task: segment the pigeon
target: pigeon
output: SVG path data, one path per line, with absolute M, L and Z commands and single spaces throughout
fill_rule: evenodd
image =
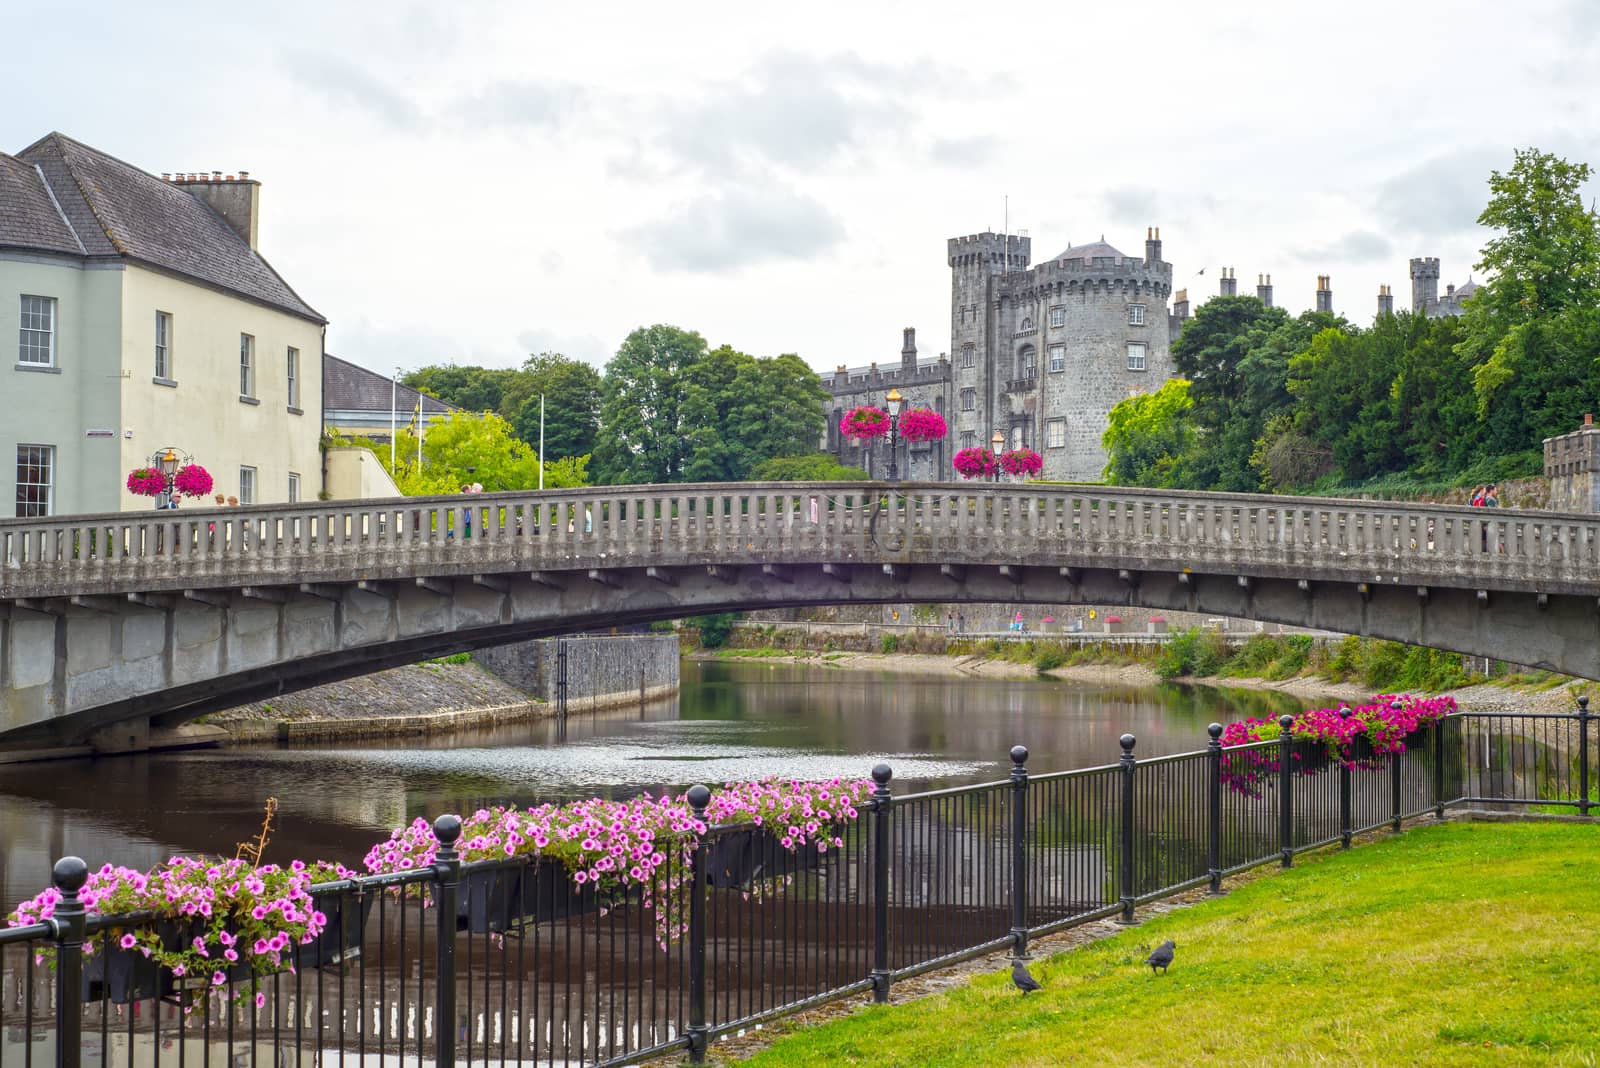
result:
M 1158 967 L 1164 975 L 1174 958 L 1175 943 L 1170 939 L 1165 941 L 1148 956 L 1145 963 L 1151 965 L 1153 975 Z
M 1014 959 L 1013 964 L 1011 978 L 1014 985 L 1021 990 L 1024 997 L 1030 992 L 1042 989 L 1041 984 L 1029 973 L 1021 959 Z

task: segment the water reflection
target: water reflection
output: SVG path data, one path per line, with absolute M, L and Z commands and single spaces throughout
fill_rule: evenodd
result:
M 279 826 L 267 858 L 320 857 L 355 864 L 372 842 L 403 821 L 496 799 L 526 802 L 639 792 L 768 775 L 804 777 L 861 776 L 880 760 L 894 766 L 897 792 L 1004 777 L 1008 747 L 1021 741 L 1031 749 L 1030 767 L 1042 771 L 1112 763 L 1118 756 L 1117 736 L 1132 731 L 1144 757 L 1201 748 L 1208 721 L 1299 710 L 1306 702 L 1285 695 L 1169 686 L 1150 688 L 843 671 L 825 667 L 737 663 L 684 664 L 683 688 L 676 699 L 573 719 L 562 729 L 547 721 L 431 737 L 308 748 L 254 748 L 10 766 L 0 779 L 0 880 L 7 906 L 45 886 L 53 859 L 72 852 L 90 861 L 148 866 L 177 851 L 227 853 L 255 832 L 266 796 L 280 798 Z

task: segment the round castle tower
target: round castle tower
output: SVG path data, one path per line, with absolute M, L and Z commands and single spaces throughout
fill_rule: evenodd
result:
M 1030 238 L 986 233 L 949 240 L 947 258 L 952 271 L 951 350 L 954 448 L 989 445 L 996 429 L 1005 437 L 1005 448 L 1031 447 L 1044 458 L 1043 478 L 1076 481 L 1099 481 L 1106 461 L 1101 442 L 1111 407 L 1133 394 L 1158 390 L 1171 373 L 1167 303 L 1171 293 L 1172 266 L 1162 260 L 1159 230 L 1148 229 L 1143 257 L 1130 257 L 1104 241 L 1069 247 L 1053 258 L 1029 267 Z

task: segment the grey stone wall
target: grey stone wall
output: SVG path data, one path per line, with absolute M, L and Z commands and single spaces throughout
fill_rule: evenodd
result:
M 1585 416 L 1585 424 L 1577 431 L 1544 440 L 1544 474 L 1550 485 L 1549 508 L 1557 511 L 1584 512 L 1600 512 L 1600 426 L 1593 425 L 1592 416 Z
M 472 655 L 484 668 L 539 700 L 554 704 L 557 700 L 559 646 L 565 643 L 567 654 L 568 712 L 587 711 L 639 699 L 675 692 L 679 684 L 679 646 L 676 634 L 605 635 L 582 635 L 559 639 L 542 639 L 480 649 Z

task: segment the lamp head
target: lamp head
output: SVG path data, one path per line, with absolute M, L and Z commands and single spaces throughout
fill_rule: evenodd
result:
M 904 398 L 896 388 L 891 388 L 886 395 L 885 398 L 889 413 L 893 417 L 897 417 L 900 413 L 903 403 Z
M 160 459 L 159 463 L 163 474 L 170 476 L 174 474 L 178 465 L 178 459 L 173 450 L 169 448 Z
M 997 451 L 1004 443 L 1005 438 L 1003 433 L 997 428 L 992 435 L 991 442 Z

